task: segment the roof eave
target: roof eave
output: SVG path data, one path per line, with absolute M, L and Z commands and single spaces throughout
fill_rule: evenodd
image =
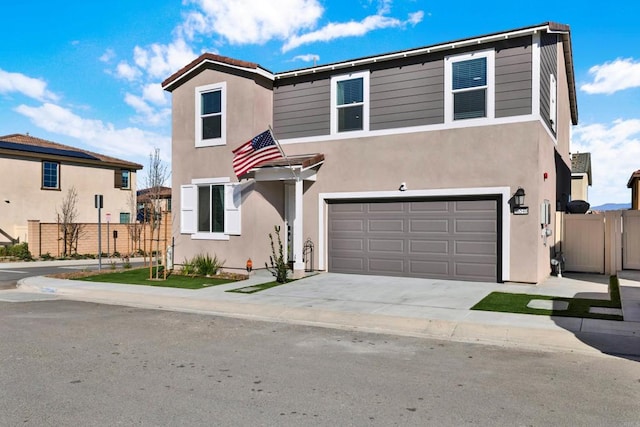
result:
M 224 67 L 251 73 L 265 78 L 271 81 L 274 81 L 274 74 L 262 67 L 256 64 L 233 60 L 230 57 L 225 60 L 221 57 L 215 55 L 203 54 L 192 62 L 163 81 L 161 85 L 163 90 L 171 92 L 185 80 L 189 80 L 189 76 L 207 64 L 212 64 Z

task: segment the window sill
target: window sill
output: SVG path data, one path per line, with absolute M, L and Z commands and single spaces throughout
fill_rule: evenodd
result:
M 221 139 L 216 139 L 204 140 L 196 141 L 195 146 L 197 148 L 203 147 L 222 146 L 226 145 L 226 141 L 220 138 Z
M 196 233 L 191 235 L 192 240 L 216 240 L 223 241 L 230 240 L 230 236 L 223 233 Z

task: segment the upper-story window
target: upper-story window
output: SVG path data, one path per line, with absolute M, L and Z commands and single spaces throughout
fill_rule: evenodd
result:
M 114 171 L 114 187 L 122 189 L 131 189 L 131 171 L 122 169 L 118 169 Z
M 222 145 L 226 144 L 226 83 L 223 82 L 214 84 L 196 87 L 195 92 L 196 103 L 195 107 L 196 113 L 196 125 L 195 146 L 198 147 Z
M 42 163 L 42 189 L 60 189 L 59 168 L 60 164 L 56 162 L 44 161 Z
M 445 122 L 470 119 L 493 118 L 495 106 L 494 97 L 494 71 L 495 55 L 493 50 L 489 50 L 447 57 L 445 61 Z
M 336 76 L 332 78 L 331 83 L 332 90 L 331 97 L 331 125 L 332 133 L 336 133 L 358 131 L 365 131 L 369 130 L 369 71 L 352 73 L 347 75 Z

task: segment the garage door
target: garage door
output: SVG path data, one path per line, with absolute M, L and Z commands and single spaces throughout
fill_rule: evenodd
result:
M 426 200 L 346 202 L 340 201 L 328 202 L 328 271 L 345 273 L 433 278 L 478 281 L 498 281 L 499 251 L 499 239 L 497 199 L 484 200 Z

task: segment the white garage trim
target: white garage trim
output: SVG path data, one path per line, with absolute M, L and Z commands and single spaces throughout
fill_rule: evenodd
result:
M 502 248 L 501 260 L 502 272 L 501 281 L 510 281 L 510 214 L 508 201 L 511 196 L 511 187 L 479 187 L 475 188 L 436 189 L 428 190 L 384 191 L 349 192 L 319 193 L 318 230 L 318 256 L 319 270 L 326 270 L 326 260 L 328 256 L 326 241 L 327 237 L 326 219 L 327 215 L 327 200 L 364 199 L 386 199 L 391 200 L 395 199 L 423 197 L 425 198 L 500 195 L 502 199 L 501 204 L 498 208 L 501 212 L 502 221 L 501 226 Z

